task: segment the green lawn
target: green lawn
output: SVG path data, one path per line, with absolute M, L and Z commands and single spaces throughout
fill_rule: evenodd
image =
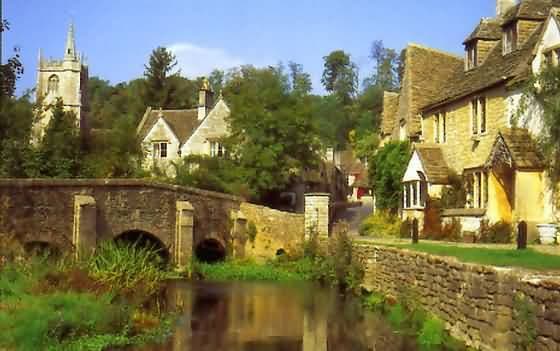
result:
M 450 256 L 455 257 L 461 261 L 465 262 L 504 267 L 516 267 L 544 271 L 556 270 L 560 272 L 560 256 L 541 253 L 530 249 L 518 251 L 518 250 L 482 248 L 472 247 L 463 247 L 446 244 L 420 243 L 415 245 L 411 244 L 395 244 L 391 246 L 413 250 L 441 256 Z

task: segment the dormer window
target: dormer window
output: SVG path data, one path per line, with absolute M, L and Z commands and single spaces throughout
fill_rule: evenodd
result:
M 510 53 L 516 50 L 517 48 L 517 24 L 518 23 L 514 22 L 504 28 L 503 41 L 503 54 L 505 55 Z
M 467 58 L 466 63 L 467 61 L 467 70 L 475 68 L 477 66 L 478 56 L 476 41 L 469 43 L 466 48 L 466 52 Z

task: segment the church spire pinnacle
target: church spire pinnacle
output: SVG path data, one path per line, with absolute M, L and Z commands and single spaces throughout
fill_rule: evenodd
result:
M 65 60 L 73 60 L 73 61 L 77 60 L 77 56 L 76 49 L 74 31 L 74 25 L 71 21 L 67 35 L 65 51 L 65 55 L 64 56 Z

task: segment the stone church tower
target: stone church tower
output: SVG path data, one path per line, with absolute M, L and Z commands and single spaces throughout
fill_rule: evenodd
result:
M 88 130 L 87 111 L 88 107 L 87 96 L 88 68 L 84 61 L 83 56 L 80 56 L 76 49 L 74 25 L 71 23 L 67 35 L 65 49 L 63 59 L 44 59 L 40 51 L 39 56 L 36 94 L 38 101 L 42 101 L 42 105 L 44 109 L 34 129 L 34 137 L 39 138 L 44 134 L 44 131 L 50 119 L 50 112 L 47 107 L 54 103 L 57 98 L 62 98 L 65 109 L 72 111 L 76 114 L 76 124 L 80 129 L 83 135 Z

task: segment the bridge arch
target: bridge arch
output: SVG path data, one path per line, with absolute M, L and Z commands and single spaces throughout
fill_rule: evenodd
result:
M 62 254 L 60 248 L 54 244 L 50 242 L 38 240 L 31 240 L 33 241 L 28 241 L 23 244 L 23 249 L 26 255 L 31 256 L 39 256 L 49 258 L 60 258 Z
M 170 262 L 170 252 L 168 248 L 157 236 L 149 232 L 143 230 L 135 229 L 130 229 L 132 230 L 127 230 L 116 236 L 113 239 L 114 242 L 122 244 L 134 245 L 145 248 L 151 248 L 157 251 L 158 255 L 162 258 L 163 262 L 166 264 Z
M 226 256 L 226 248 L 222 241 L 216 238 L 205 238 L 198 243 L 195 248 L 195 255 L 198 260 L 207 263 L 216 263 L 225 260 Z

